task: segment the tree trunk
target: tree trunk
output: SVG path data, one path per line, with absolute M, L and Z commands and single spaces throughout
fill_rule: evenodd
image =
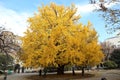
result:
M 43 75 L 42 74 L 42 70 L 40 68 L 39 72 L 39 76 Z
M 58 75 L 63 75 L 64 73 L 64 65 L 58 65 L 57 72 Z
M 7 80 L 7 73 L 5 69 L 4 72 L 4 80 Z
M 82 69 L 82 76 L 84 76 L 85 71 L 83 70 L 85 70 L 83 66 Z
M 7 56 L 6 59 L 4 66 L 4 80 L 7 80 L 7 71 L 6 73 L 7 67 L 7 59 L 9 59 L 7 52 L 5 52 L 6 56 Z
M 75 67 L 73 65 L 72 70 L 72 74 L 75 75 Z

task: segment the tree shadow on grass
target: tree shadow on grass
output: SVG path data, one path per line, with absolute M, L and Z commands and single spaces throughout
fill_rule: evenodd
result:
M 77 79 L 90 78 L 95 76 L 95 74 L 85 74 L 83 77 L 80 73 L 78 74 L 73 75 L 69 73 L 62 75 L 53 74 L 49 74 L 45 76 L 41 76 L 35 75 L 27 77 L 28 79 L 33 80 L 72 80 Z

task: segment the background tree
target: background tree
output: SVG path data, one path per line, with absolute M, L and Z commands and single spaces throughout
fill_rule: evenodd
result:
M 3 64 L 4 66 L 4 71 L 5 75 L 4 79 L 6 80 L 7 79 L 7 75 L 6 75 L 5 71 L 7 68 L 8 64 L 8 60 L 12 59 L 11 58 L 10 53 L 14 52 L 12 51 L 17 51 L 15 52 L 19 51 L 20 47 L 17 43 L 16 45 L 16 42 L 15 35 L 11 32 L 4 29 L 4 26 L 1 26 L 0 29 L 0 53 L 1 53 L 7 57 L 3 57 L 6 59 L 4 59 L 5 61 L 1 63 L 5 63 Z
M 120 23 L 120 7 L 119 9 L 120 5 L 120 0 L 89 0 L 92 5 L 93 3 L 96 7 L 100 7 L 95 9 L 97 10 L 96 11 L 100 12 L 100 13 L 104 19 L 106 23 L 105 27 L 107 28 L 107 32 L 110 33 L 112 33 L 116 31 L 119 31 L 118 33 L 120 33 L 120 30 L 119 32 L 120 28 L 120 25 L 119 27 Z M 102 11 L 102 15 L 101 13 Z
M 72 65 L 89 65 L 93 66 L 100 63 L 103 58 L 103 55 L 101 51 L 100 45 L 98 45 L 97 37 L 97 33 L 96 32 L 91 26 L 92 26 L 90 22 L 89 21 L 87 25 L 83 25 L 82 23 L 78 23 L 79 17 L 80 19 L 79 15 L 76 15 L 76 9 L 73 4 L 69 7 L 60 6 L 53 3 L 50 3 L 52 4 L 46 6 L 42 6 L 36 14 L 28 20 L 30 26 L 29 27 L 25 33 L 25 35 L 22 39 L 23 45 L 22 43 L 23 52 L 25 53 L 21 54 L 21 58 L 26 65 L 29 66 L 33 66 L 37 67 L 41 66 L 43 67 L 52 66 L 56 66 L 58 69 L 57 73 L 60 74 L 64 74 L 64 66 L 69 64 Z
M 102 48 L 102 50 L 105 55 L 105 59 L 104 60 L 106 61 L 110 59 L 108 58 L 110 58 L 112 53 L 114 50 L 114 45 L 113 47 L 112 43 L 108 42 L 104 42 L 100 43 L 100 44 Z
M 118 66 L 119 69 L 120 67 L 120 49 L 118 48 L 119 49 L 115 49 L 112 53 L 110 59 L 110 60 L 115 62 Z

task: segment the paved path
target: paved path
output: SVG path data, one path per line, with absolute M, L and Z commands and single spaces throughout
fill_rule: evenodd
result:
M 93 71 L 89 73 L 93 73 L 97 75 L 95 77 L 92 77 L 92 78 L 85 78 L 85 79 L 65 79 L 65 80 L 101 80 L 101 77 L 106 77 L 107 78 L 107 80 L 120 80 L 120 70 L 103 70 L 103 71 Z M 20 73 L 19 75 L 17 72 L 16 74 L 8 75 L 7 80 L 31 80 L 31 79 L 25 78 L 32 75 L 38 75 L 38 73 Z M 3 78 L 4 76 L 0 76 L 0 80 L 3 80 Z M 59 79 L 59 80 L 64 80 L 64 79 Z M 52 79 L 52 80 L 56 80 L 56 79 Z M 38 80 L 39 80 L 39 79 Z M 46 79 L 45 79 L 46 80 Z M 58 80 L 58 79 L 57 79 Z

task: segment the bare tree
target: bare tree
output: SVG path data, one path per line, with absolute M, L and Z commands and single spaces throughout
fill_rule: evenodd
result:
M 108 61 L 110 57 L 112 52 L 114 51 L 114 45 L 113 47 L 112 43 L 108 42 L 102 42 L 101 44 L 102 50 L 105 55 L 105 62 L 107 59 Z
M 120 30 L 120 7 L 119 9 L 120 5 L 120 0 L 88 0 L 91 2 L 89 3 L 99 7 L 98 9 L 97 7 L 95 11 L 100 12 L 101 15 L 104 19 L 106 23 L 105 28 L 106 28 L 108 33 L 112 33 L 118 30 Z
M 16 43 L 15 35 L 11 32 L 10 31 L 6 31 L 3 27 L 0 27 L 0 52 L 6 55 L 6 60 L 6 62 L 8 58 L 10 57 L 8 56 L 10 52 L 11 54 L 13 51 L 17 51 L 16 52 L 20 50 L 20 46 Z M 7 75 L 5 71 L 7 68 L 7 62 L 6 63 L 5 61 L 4 66 L 4 71 L 5 75 L 4 80 L 8 79 L 7 78 Z

